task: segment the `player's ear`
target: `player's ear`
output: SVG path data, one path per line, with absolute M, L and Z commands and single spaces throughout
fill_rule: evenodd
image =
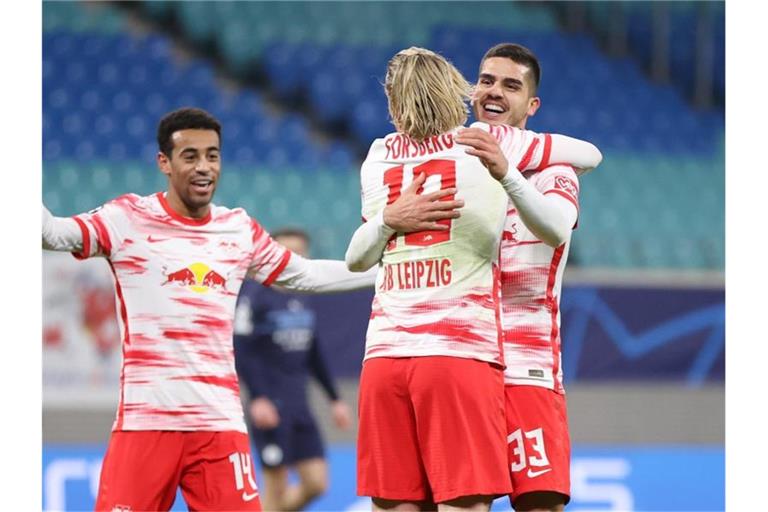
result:
M 170 160 L 167 155 L 161 151 L 157 155 L 157 161 L 158 167 L 161 172 L 167 176 L 170 176 L 171 170 Z
M 531 97 L 529 100 L 529 107 L 528 105 L 527 115 L 530 117 L 535 115 L 541 104 L 540 98 L 538 97 Z

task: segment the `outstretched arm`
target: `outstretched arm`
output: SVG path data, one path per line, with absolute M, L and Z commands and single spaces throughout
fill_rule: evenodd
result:
M 42 209 L 42 248 L 48 250 L 71 252 L 80 252 L 83 248 L 83 235 L 82 230 L 75 219 L 71 218 L 54 217 L 48 209 L 43 204 Z
M 448 226 L 436 222 L 445 219 L 454 219 L 460 217 L 460 213 L 456 210 L 464 205 L 463 200 L 442 200 L 456 193 L 456 188 L 451 188 L 424 195 L 417 193 L 426 180 L 426 173 L 420 173 L 397 200 L 385 208 L 358 228 L 350 241 L 345 257 L 347 267 L 354 272 L 362 272 L 368 270 L 379 262 L 388 240 L 397 232 L 406 233 L 427 230 L 448 230 Z
M 332 293 L 360 289 L 374 286 L 379 268 L 372 268 L 367 272 L 361 273 L 348 270 L 345 262 L 336 260 L 317 260 L 304 258 L 292 252 L 288 263 L 273 283 L 275 287 L 302 293 Z
M 251 219 L 253 245 L 247 275 L 266 286 L 274 285 L 286 290 L 302 293 L 331 293 L 359 289 L 374 286 L 378 268 L 367 273 L 354 273 L 348 270 L 344 261 L 334 260 L 320 260 L 308 259 L 292 252 L 274 240 L 255 220 Z

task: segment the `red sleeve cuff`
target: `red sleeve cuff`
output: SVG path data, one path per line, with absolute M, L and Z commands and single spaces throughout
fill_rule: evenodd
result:
M 262 284 L 265 286 L 271 286 L 283 271 L 286 267 L 289 261 L 292 254 L 290 250 L 285 250 L 280 262 L 277 266 Z
M 106 256 L 110 256 L 112 247 L 111 240 L 109 236 L 109 233 L 104 224 L 98 215 L 92 215 L 92 222 L 97 233 L 97 242 L 99 246 L 100 252 Z
M 91 244 L 89 231 L 85 224 L 81 219 L 77 217 L 73 217 L 80 229 L 82 234 L 83 246 L 81 252 L 73 252 L 72 255 L 77 259 L 81 260 L 90 257 Z

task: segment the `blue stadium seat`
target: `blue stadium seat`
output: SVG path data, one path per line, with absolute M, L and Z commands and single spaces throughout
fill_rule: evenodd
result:
M 274 43 L 267 48 L 264 54 L 264 68 L 270 79 L 272 87 L 281 98 L 288 99 L 297 94 L 302 83 L 303 69 L 304 68 L 298 60 L 302 50 L 302 46 L 283 43 Z M 317 55 L 318 51 L 313 53 Z
M 338 257 L 359 219 L 359 160 L 373 140 L 393 131 L 381 85 L 389 57 L 418 38 L 424 46 L 438 49 L 474 82 L 479 60 L 487 48 L 502 40 L 518 41 L 534 49 L 543 63 L 542 108 L 528 123 L 533 130 L 562 132 L 597 142 L 606 158 L 602 168 L 582 180 L 582 207 L 572 257 L 586 265 L 624 267 L 634 266 L 723 268 L 723 111 L 694 112 L 679 88 L 651 84 L 637 60 L 605 57 L 590 36 L 557 32 L 551 16 L 535 6 L 504 4 L 511 16 L 505 26 L 483 17 L 472 4 L 456 3 L 453 14 L 426 3 L 418 25 L 408 4 L 344 4 L 337 13 L 319 3 L 307 6 L 312 31 L 295 23 L 294 5 L 252 3 L 208 2 L 189 5 L 166 3 L 143 7 L 167 22 L 175 18 L 193 41 L 214 46 L 224 57 L 230 72 L 250 77 L 260 68 L 269 84 L 271 100 L 285 101 L 291 109 L 278 115 L 254 89 L 226 90 L 217 81 L 215 68 L 203 59 L 177 60 L 170 37 L 82 30 L 89 22 L 76 21 L 77 3 L 43 19 L 57 30 L 43 33 L 43 120 L 44 196 L 63 208 L 93 207 L 109 197 L 129 190 L 148 194 L 163 187 L 166 179 L 156 170 L 154 133 L 159 116 L 183 105 L 197 105 L 209 110 L 222 120 L 224 172 L 216 202 L 245 205 L 272 227 L 291 220 L 317 228 L 318 250 Z M 309 127 L 307 112 L 293 113 L 295 105 L 310 105 L 312 120 L 349 130 L 349 141 L 318 142 Z M 676 83 L 690 79 L 690 51 L 681 38 L 672 53 Z M 631 45 L 650 27 L 642 6 L 628 5 Z M 716 45 L 716 88 L 723 89 L 722 45 Z M 317 211 L 323 211 L 332 222 L 319 225 Z M 387 24 L 391 19 L 400 23 L 395 31 Z M 64 27 L 73 22 L 79 32 Z M 331 204 L 320 198 L 339 198 Z
M 63 156 L 63 151 L 61 142 L 57 139 L 49 138 L 43 142 L 43 161 L 55 161 L 59 159 Z
M 343 172 L 356 169 L 358 160 L 346 144 L 339 142 L 333 142 L 325 150 L 322 156 L 322 160 L 326 168 L 336 171 Z
M 338 81 L 338 73 L 331 71 L 323 71 L 311 79 L 309 97 L 314 109 L 322 121 L 327 122 L 334 122 L 339 120 L 344 116 L 348 103 L 347 98 L 340 92 Z

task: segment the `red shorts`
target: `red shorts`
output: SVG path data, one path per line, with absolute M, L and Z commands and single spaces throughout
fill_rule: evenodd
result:
M 510 495 L 511 504 L 520 495 L 534 491 L 548 491 L 561 493 L 566 496 L 566 504 L 570 498 L 570 442 L 567 419 L 565 396 L 543 387 L 519 385 L 520 386 L 505 386 L 509 461 L 514 491 Z
M 506 455 L 506 434 L 504 412 L 503 373 L 501 369 L 477 360 L 452 357 L 431 356 L 407 358 L 373 358 L 365 361 L 362 371 L 359 394 L 358 476 L 357 495 L 402 501 L 427 501 L 439 503 L 465 496 L 509 494 L 512 490 Z
M 261 505 L 255 481 L 248 437 L 245 433 L 233 432 L 133 431 L 113 431 L 103 463 L 95 509 L 102 510 L 148 511 L 169 510 L 173 504 L 177 489 L 180 485 L 189 510 L 236 510 L 261 511 Z

